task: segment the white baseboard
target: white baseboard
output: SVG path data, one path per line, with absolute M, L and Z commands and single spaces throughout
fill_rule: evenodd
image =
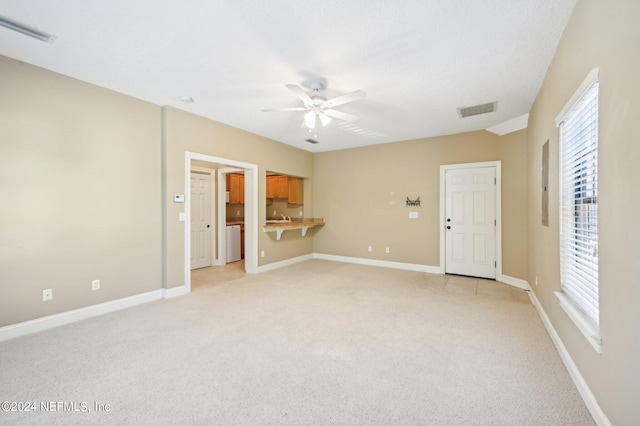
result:
M 315 255 L 311 254 L 307 254 L 309 255 L 305 255 L 276 262 L 261 266 L 258 267 L 258 273 L 266 272 L 284 267 L 308 260 L 313 259 Z
M 184 295 L 188 293 L 185 285 L 181 286 L 180 286 L 167 289 L 162 289 L 162 295 L 164 299 L 167 299 Z
M 529 291 L 528 294 L 537 310 L 540 317 L 546 329 L 557 349 L 565 366 L 592 416 L 597 425 L 602 426 L 611 426 L 611 423 L 599 405 L 597 401 L 563 343 L 561 339 L 539 301 L 533 291 Z
M 67 324 L 112 312 L 158 300 L 179 295 L 174 293 L 173 289 L 159 289 L 148 292 L 94 305 L 52 315 L 7 326 L 0 327 L 0 342 Z
M 531 289 L 528 282 L 524 280 L 517 278 L 512 277 L 505 275 L 503 275 L 497 280 L 504 283 L 527 291 Z
M 422 272 L 436 274 L 440 274 L 440 268 L 434 266 L 415 264 L 397 262 L 385 261 L 371 259 L 341 256 L 317 253 L 314 253 L 313 258 L 318 259 L 365 265 L 382 267 Z

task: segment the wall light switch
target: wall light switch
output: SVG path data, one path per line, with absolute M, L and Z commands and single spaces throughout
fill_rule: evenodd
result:
M 186 219 L 186 214 L 184 212 L 180 212 L 179 215 L 179 220 L 180 222 L 184 222 Z
M 185 199 L 185 198 L 184 194 L 174 194 L 174 202 L 177 203 L 184 203 Z
M 417 219 L 419 217 L 418 212 L 409 212 L 409 218 L 412 219 Z

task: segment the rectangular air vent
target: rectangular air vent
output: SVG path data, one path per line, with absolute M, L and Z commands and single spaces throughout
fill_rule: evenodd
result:
M 305 140 L 305 141 L 311 143 L 311 144 L 315 144 L 319 143 L 318 141 L 310 138 L 306 139 Z
M 471 116 L 483 114 L 493 112 L 497 110 L 497 101 L 489 103 L 483 104 L 467 107 L 463 107 L 457 108 L 458 114 L 460 118 L 463 118 Z

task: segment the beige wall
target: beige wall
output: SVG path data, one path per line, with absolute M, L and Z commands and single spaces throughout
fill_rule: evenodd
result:
M 526 129 L 499 137 L 498 156 L 502 163 L 502 214 L 503 274 L 508 276 L 526 280 L 528 272 L 528 238 L 527 231 L 529 210 L 527 203 L 527 160 Z
M 288 216 L 294 218 L 299 218 L 301 210 L 304 216 L 304 205 L 297 205 L 289 204 L 286 199 L 274 199 L 266 201 L 266 206 L 267 216 L 272 217 L 278 217 L 282 215 Z M 277 213 L 274 215 L 274 211 Z
M 183 248 L 184 224 L 178 221 L 179 212 L 184 211 L 184 205 L 173 203 L 171 195 L 184 193 L 184 176 L 185 152 L 188 151 L 257 165 L 259 178 L 258 207 L 258 253 L 265 251 L 265 257 L 258 256 L 258 264 L 262 265 L 312 253 L 313 247 L 313 240 L 309 234 L 305 238 L 293 231 L 285 232 L 281 240 L 277 241 L 274 233 L 264 233 L 261 228 L 266 219 L 266 171 L 275 171 L 290 175 L 313 178 L 313 154 L 308 152 L 207 119 L 172 108 L 165 107 L 165 180 L 166 208 L 165 246 L 166 288 L 184 285 L 184 252 Z M 305 216 L 312 216 L 313 207 L 312 201 L 305 201 Z M 308 200 L 313 200 L 313 194 L 305 192 L 305 197 L 309 196 Z
M 503 160 L 503 234 L 510 234 L 503 242 L 503 252 L 508 253 L 502 270 L 522 279 L 526 278 L 526 223 L 522 200 L 525 189 L 525 131 L 502 137 L 483 131 L 314 154 L 314 209 L 316 215 L 325 219 L 326 225 L 315 234 L 314 251 L 319 253 L 439 267 L 440 259 L 439 225 L 440 165 Z M 413 199 L 420 197 L 421 207 L 405 207 L 406 197 Z M 408 211 L 417 211 L 420 219 L 408 219 Z M 369 245 L 374 246 L 371 253 L 366 252 Z M 390 247 L 391 252 L 386 255 L 384 247 Z
M 633 0 L 608 2 L 592 0 L 578 2 L 531 112 L 528 133 L 529 271 L 529 282 L 563 342 L 604 412 L 615 426 L 637 424 L 640 414 L 638 399 L 640 392 L 640 264 L 640 228 L 637 223 L 640 200 L 637 187 L 640 180 L 640 147 L 637 128 L 640 115 L 640 82 L 638 78 L 640 67 L 640 2 Z M 558 131 L 554 123 L 555 118 L 592 68 L 600 68 L 599 131 L 599 196 L 600 326 L 603 345 L 602 354 L 597 354 L 560 307 L 553 293 L 559 290 L 558 209 Z M 550 192 L 549 197 L 550 227 L 543 227 L 540 222 L 540 176 L 542 144 L 550 140 Z M 533 285 L 537 275 L 539 284 Z
M 0 56 L 0 218 L 0 326 L 7 325 L 121 298 L 161 288 L 161 183 L 160 137 L 161 109 L 151 104 Z M 42 290 L 53 288 L 53 301 L 42 302 Z M 92 279 L 101 279 L 101 291 L 91 291 Z

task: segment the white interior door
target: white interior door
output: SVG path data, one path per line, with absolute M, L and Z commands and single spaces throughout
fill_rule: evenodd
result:
M 476 167 L 445 170 L 445 273 L 496 279 L 496 205 L 495 198 L 496 179 L 496 172 L 495 167 Z
M 211 266 L 211 174 L 192 172 L 191 177 L 191 269 L 195 269 L 204 267 Z

